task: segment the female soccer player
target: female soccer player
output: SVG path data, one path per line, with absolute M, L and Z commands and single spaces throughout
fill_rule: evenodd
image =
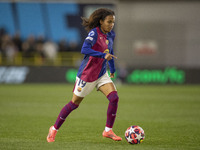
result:
M 82 23 L 85 28 L 89 33 L 84 42 L 81 51 L 81 53 L 85 55 L 77 74 L 76 80 L 73 92 L 73 96 L 71 101 L 63 107 L 54 125 L 50 127 L 49 132 L 47 139 L 48 142 L 54 142 L 56 134 L 59 129 L 64 122 L 67 117 L 71 112 L 77 108 L 86 95 L 88 95 L 95 87 L 105 95 L 109 101 L 107 112 L 107 119 L 105 129 L 102 134 L 104 138 L 105 137 L 110 138 L 116 141 L 120 141 L 123 139 L 116 135 L 112 130 L 116 116 L 117 109 L 118 105 L 118 100 L 119 100 L 116 88 L 111 79 L 110 78 L 113 78 L 115 71 L 114 58 L 118 58 L 113 55 L 113 45 L 115 34 L 112 30 L 114 26 L 115 20 L 115 13 L 111 9 L 101 8 L 94 11 L 89 18 L 82 18 L 83 23 Z M 111 72 L 109 77 L 106 71 L 106 65 L 108 61 L 109 67 Z

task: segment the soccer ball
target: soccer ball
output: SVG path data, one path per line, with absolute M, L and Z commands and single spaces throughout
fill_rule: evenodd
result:
M 128 143 L 133 144 L 140 144 L 142 141 L 143 143 L 143 141 L 145 137 L 144 130 L 139 126 L 130 126 L 125 132 L 125 139 L 126 139 Z

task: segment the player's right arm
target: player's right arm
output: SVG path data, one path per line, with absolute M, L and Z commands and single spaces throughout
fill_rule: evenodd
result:
M 105 58 L 106 59 L 109 61 L 114 58 L 117 59 L 117 57 L 109 53 L 106 53 Z
M 106 54 L 107 53 L 101 53 L 103 52 L 96 51 L 92 49 L 92 46 L 96 43 L 98 34 L 97 33 L 95 29 L 94 29 L 90 31 L 83 44 L 81 51 L 81 53 L 87 55 L 96 57 L 105 58 Z

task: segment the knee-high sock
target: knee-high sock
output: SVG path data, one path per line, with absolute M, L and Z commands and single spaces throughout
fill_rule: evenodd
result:
M 54 128 L 58 130 L 64 122 L 66 118 L 74 109 L 78 108 L 79 105 L 74 104 L 71 100 L 69 103 L 64 106 L 60 112 L 60 114 L 58 116 L 56 121 L 54 125 Z
M 119 98 L 117 92 L 115 91 L 112 92 L 107 95 L 107 97 L 109 101 L 109 103 L 107 113 L 107 118 L 106 127 L 112 128 L 115 120 L 118 106 L 118 102 Z

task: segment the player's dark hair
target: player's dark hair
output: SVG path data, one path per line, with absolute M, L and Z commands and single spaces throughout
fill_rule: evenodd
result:
M 100 8 L 96 10 L 90 15 L 90 17 L 89 18 L 81 17 L 82 21 L 82 24 L 88 32 L 92 29 L 98 26 L 100 26 L 100 20 L 104 21 L 107 16 L 112 15 L 114 16 L 115 15 L 114 11 L 111 10 L 106 8 Z

